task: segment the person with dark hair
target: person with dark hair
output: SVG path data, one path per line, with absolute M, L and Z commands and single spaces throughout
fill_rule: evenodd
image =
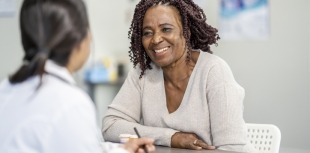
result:
M 104 142 L 96 122 L 96 114 L 94 105 L 88 95 L 76 86 L 72 74 L 81 68 L 88 57 L 90 50 L 91 34 L 89 28 L 89 23 L 85 3 L 81 0 L 24 0 L 20 12 L 20 26 L 22 43 L 25 54 L 23 60 L 23 64 L 18 71 L 0 83 L 0 153 L 12 152 L 43 153 L 99 153 L 108 152 L 127 153 L 144 152 L 141 146 L 146 145 L 148 150 L 152 152 L 155 148 L 153 144 L 154 140 L 146 138 L 132 140 L 122 146 L 115 144 Z
M 104 118 L 102 132 L 105 140 L 118 142 L 118 136 L 123 133 L 132 134 L 131 127 L 139 127 L 142 136 L 156 139 L 154 144 L 178 148 L 195 149 L 217 149 L 244 152 L 255 152 L 254 147 L 247 141 L 246 126 L 243 116 L 243 107 L 244 89 L 236 82 L 230 69 L 226 62 L 211 52 L 210 45 L 216 44 L 219 37 L 218 30 L 206 23 L 206 16 L 203 10 L 191 0 L 141 0 L 136 6 L 129 33 L 130 45 L 130 57 L 134 67 L 129 73 L 122 87 L 110 105 Z

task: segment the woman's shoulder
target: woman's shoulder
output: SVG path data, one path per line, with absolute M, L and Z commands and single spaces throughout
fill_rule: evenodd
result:
M 214 82 L 220 81 L 221 83 L 222 81 L 229 82 L 235 82 L 234 76 L 232 71 L 230 67 L 227 62 L 220 57 L 216 55 L 204 52 L 202 52 L 200 56 L 200 62 L 199 66 L 202 71 L 201 73 L 208 76 L 208 78 L 213 78 L 213 79 L 209 79 L 209 81 Z M 217 80 L 218 81 L 215 81 L 213 80 Z
M 88 94 L 81 88 L 79 87 L 75 84 L 70 84 L 60 80 L 51 76 L 47 76 L 45 81 L 43 82 L 41 87 L 42 89 L 42 94 L 43 98 L 45 94 L 45 96 L 53 97 L 59 101 L 60 105 L 69 105 L 86 104 L 92 101 Z
M 144 80 L 146 78 L 155 78 L 153 77 L 157 78 L 161 74 L 162 70 L 159 66 L 157 66 L 153 63 L 150 64 L 151 68 L 152 69 L 146 69 L 141 79 L 139 79 L 142 71 L 138 63 L 138 65 L 137 65 L 129 71 L 128 76 L 133 77 L 140 80 Z
M 211 69 L 215 67 L 227 68 L 230 69 L 229 66 L 225 60 L 218 56 L 217 55 L 206 52 L 204 52 L 200 51 L 200 54 L 197 62 L 197 64 L 198 62 L 200 67 L 204 67 L 208 69 Z
M 10 79 L 6 78 L 0 81 L 0 91 L 6 87 L 6 86 L 10 85 L 9 80 Z

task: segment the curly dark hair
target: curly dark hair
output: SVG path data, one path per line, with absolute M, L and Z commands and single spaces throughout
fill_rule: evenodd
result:
M 158 5 L 165 4 L 163 5 L 173 6 L 177 8 L 181 17 L 183 30 L 183 34 L 186 41 L 187 53 L 187 59 L 191 58 L 190 57 L 190 49 L 199 49 L 205 52 L 213 53 L 210 49 L 210 45 L 214 44 L 217 45 L 217 40 L 220 39 L 219 35 L 216 33 L 219 31 L 206 23 L 206 16 L 203 10 L 196 4 L 191 0 L 141 0 L 136 6 L 130 29 L 128 33 L 128 38 L 131 40 L 129 50 L 130 61 L 133 62 L 134 68 L 138 63 L 141 70 L 140 79 L 144 74 L 146 69 L 152 69 L 150 64 L 151 60 L 146 53 L 142 44 L 142 31 L 144 15 L 149 8 L 153 6 Z

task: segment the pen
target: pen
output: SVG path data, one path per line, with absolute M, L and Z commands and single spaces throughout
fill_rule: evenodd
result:
M 134 127 L 134 130 L 138 137 L 138 138 L 142 138 L 141 137 L 136 127 Z M 146 153 L 148 153 L 148 151 L 145 145 L 142 146 L 145 152 Z

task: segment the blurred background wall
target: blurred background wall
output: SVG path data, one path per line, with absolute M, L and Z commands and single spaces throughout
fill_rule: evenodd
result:
M 310 0 L 269 0 L 270 14 L 270 37 L 266 40 L 253 40 L 231 41 L 219 40 L 218 47 L 212 46 L 213 53 L 225 59 L 231 67 L 236 79 L 246 90 L 246 95 L 244 103 L 245 107 L 245 111 L 244 115 L 246 122 L 257 123 L 268 123 L 277 125 L 281 129 L 282 135 L 281 149 L 280 152 L 298 152 L 303 153 L 310 152 L 310 115 L 309 111 L 310 107 L 310 11 Z M 128 52 L 129 41 L 127 37 L 132 14 L 137 0 L 119 0 L 115 1 L 101 0 L 86 0 L 88 8 L 94 41 L 93 46 L 93 51 L 88 63 L 89 66 L 95 61 L 105 55 L 107 55 L 126 63 L 128 69 L 132 68 L 129 63 Z M 0 17 L 0 78 L 1 80 L 14 71 L 20 65 L 22 56 L 23 55 L 21 46 L 18 22 L 18 10 L 22 0 L 16 0 L 17 13 L 12 17 Z M 109 104 L 119 89 L 119 85 L 99 85 L 95 87 L 94 97 L 98 110 L 100 120 Z M 207 22 L 213 26 L 218 28 L 219 12 L 219 0 L 207 0 L 207 3 L 203 7 L 208 18 Z M 87 90 L 87 86 L 83 82 L 83 70 L 76 75 L 80 85 Z

